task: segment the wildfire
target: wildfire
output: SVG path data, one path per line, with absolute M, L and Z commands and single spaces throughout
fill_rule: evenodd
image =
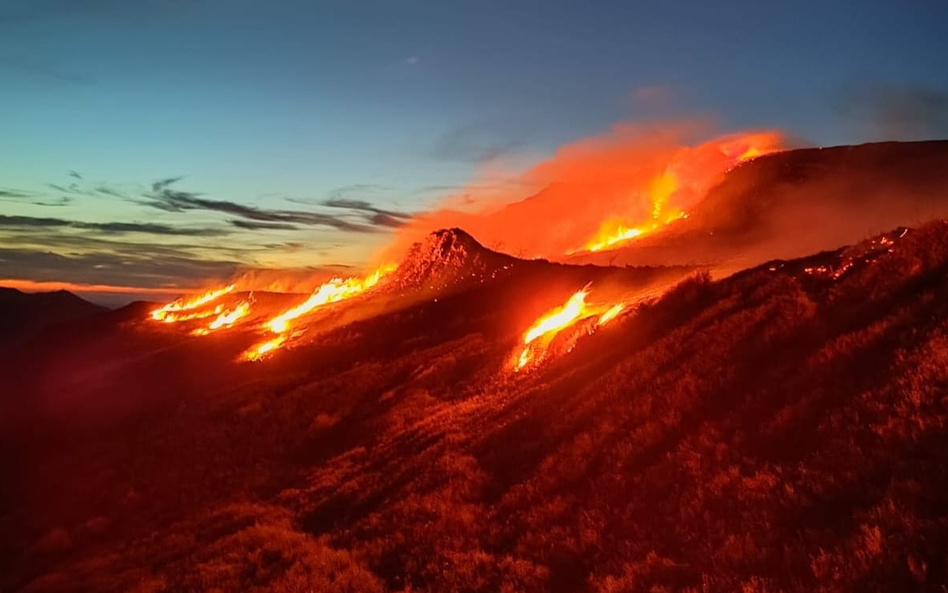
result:
M 285 333 L 289 328 L 289 323 L 294 320 L 307 314 L 323 305 L 344 300 L 362 293 L 376 285 L 381 278 L 395 269 L 394 265 L 380 267 L 372 274 L 364 278 L 353 277 L 346 279 L 335 278 L 321 285 L 306 301 L 274 318 L 267 322 L 266 326 L 275 333 Z
M 589 334 L 614 319 L 625 309 L 625 303 L 619 303 L 611 306 L 605 305 L 593 305 L 586 302 L 588 294 L 588 287 L 574 293 L 563 305 L 553 309 L 542 316 L 524 333 L 523 340 L 524 346 L 515 364 L 515 370 L 521 370 L 529 363 L 545 353 L 546 349 L 550 342 L 558 333 L 582 320 L 599 315 L 595 325 L 589 329 Z
M 396 265 L 383 265 L 365 278 L 353 277 L 347 279 L 335 278 L 330 280 L 319 287 L 302 303 L 267 321 L 264 325 L 268 330 L 279 335 L 278 337 L 257 345 L 243 354 L 247 360 L 258 360 L 266 354 L 283 345 L 287 338 L 287 334 L 292 328 L 292 322 L 316 310 L 325 305 L 345 300 L 361 294 L 375 286 L 384 277 L 396 269 Z
M 524 344 L 528 345 L 541 336 L 558 331 L 571 324 L 581 316 L 586 310 L 585 301 L 587 294 L 586 290 L 580 290 L 572 295 L 564 305 L 555 309 L 538 320 L 524 335 Z
M 276 338 L 262 343 L 255 346 L 246 352 L 243 356 L 250 361 L 256 361 L 261 359 L 268 353 L 280 347 L 286 339 L 286 336 L 281 335 Z
M 612 216 L 601 223 L 597 231 L 581 248 L 567 253 L 571 254 L 580 251 L 597 252 L 632 241 L 681 219 L 688 219 L 688 213 L 680 207 L 684 199 L 679 196 L 693 195 L 696 190 L 695 177 L 706 181 L 715 177 L 709 174 L 709 169 L 718 174 L 750 160 L 779 150 L 776 137 L 769 134 L 749 134 L 715 144 L 715 157 L 713 161 L 720 169 L 707 166 L 703 168 L 696 165 L 698 173 L 684 164 L 689 161 L 671 162 L 646 185 L 642 194 L 651 204 L 648 214 L 640 213 L 638 217 Z M 709 189 L 705 184 L 701 190 Z M 673 206 L 674 202 L 678 202 L 680 206 Z
M 625 303 L 620 303 L 615 305 L 602 314 L 599 319 L 597 323 L 598 326 L 603 326 L 616 317 L 621 313 L 625 306 Z
M 215 309 L 220 314 L 205 328 L 196 329 L 193 333 L 197 335 L 206 335 L 212 331 L 223 328 L 230 328 L 243 318 L 247 316 L 250 312 L 251 304 L 246 301 L 242 301 L 234 309 L 226 311 L 222 311 L 220 306 Z
M 210 290 L 189 300 L 179 299 L 151 312 L 151 318 L 156 321 L 171 322 L 202 318 L 221 313 L 216 309 L 210 312 L 196 310 L 230 292 L 235 288 L 232 284 L 223 288 Z M 181 313 L 181 312 L 195 311 L 192 313 Z

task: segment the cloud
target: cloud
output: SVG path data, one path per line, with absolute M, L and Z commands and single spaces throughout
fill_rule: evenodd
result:
M 459 126 L 445 131 L 436 139 L 430 154 L 436 159 L 480 164 L 495 160 L 510 153 L 524 145 L 523 131 L 518 133 L 517 127 L 505 122 L 484 121 Z
M 174 227 L 166 225 L 151 223 L 121 222 L 109 222 L 101 223 L 74 221 L 56 218 L 0 215 L 0 228 L 69 228 L 98 231 L 112 233 L 139 233 L 159 235 L 173 235 L 189 236 L 197 233 L 206 236 L 220 236 L 226 234 L 225 230 L 204 228 L 199 229 L 184 227 Z
M 38 281 L 63 281 L 92 284 L 134 285 L 149 288 L 200 284 L 212 278 L 223 279 L 232 276 L 239 267 L 236 261 L 219 260 L 190 257 L 185 255 L 156 257 L 150 252 L 135 253 L 126 251 L 122 253 L 94 252 L 79 254 L 60 254 L 44 250 L 25 248 L 0 248 L 0 266 L 7 278 L 27 278 Z
M 57 198 L 51 200 L 33 192 L 25 192 L 17 190 L 4 189 L 0 189 L 0 200 L 14 201 L 39 206 L 65 206 L 72 202 L 72 198 L 64 196 Z
M 866 128 L 873 139 L 882 140 L 918 140 L 948 137 L 948 94 L 945 90 L 924 86 L 906 86 L 887 84 L 862 84 L 844 89 L 837 98 L 836 105 L 839 112 L 857 124 Z
M 199 193 L 177 190 L 170 187 L 181 178 L 168 178 L 153 183 L 151 192 L 146 194 L 144 204 L 167 212 L 178 213 L 193 210 L 204 210 L 225 213 L 245 220 L 260 223 L 281 223 L 288 225 L 322 226 L 344 231 L 362 233 L 371 233 L 379 230 L 370 224 L 352 222 L 345 217 L 324 213 L 308 211 L 277 209 L 264 209 L 224 200 L 215 200 L 202 197 Z M 257 225 L 244 225 L 244 228 L 276 228 L 271 226 Z
M 411 56 L 407 57 L 401 61 L 401 64 L 407 66 L 413 66 L 418 64 L 420 60 L 420 57 L 416 55 Z
M 291 224 L 285 223 L 258 222 L 242 220 L 230 220 L 229 222 L 234 226 L 242 229 L 251 230 L 299 230 L 300 227 Z

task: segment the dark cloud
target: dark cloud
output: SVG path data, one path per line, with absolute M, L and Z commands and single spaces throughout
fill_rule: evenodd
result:
M 47 198 L 38 194 L 16 190 L 0 189 L 0 200 L 5 200 L 18 202 L 41 206 L 64 206 L 72 202 L 72 198 L 64 196 L 56 198 Z
M 231 201 L 208 199 L 197 193 L 173 189 L 172 185 L 182 178 L 167 178 L 152 183 L 152 191 L 145 196 L 144 204 L 164 211 L 177 213 L 193 210 L 201 210 L 219 212 L 257 223 L 272 223 L 285 225 L 281 227 L 254 225 L 247 225 L 241 228 L 280 228 L 288 230 L 287 225 L 321 226 L 349 232 L 368 233 L 375 232 L 379 229 L 372 224 L 371 217 L 363 222 L 353 222 L 344 216 L 319 212 L 281 209 L 265 209 L 236 203 Z
M 35 281 L 57 281 L 90 284 L 131 285 L 152 288 L 170 285 L 195 284 L 211 278 L 228 278 L 240 267 L 233 261 L 189 257 L 182 255 L 156 257 L 151 253 L 120 253 L 98 252 L 64 255 L 44 250 L 24 248 L 0 248 L 0 267 L 7 278 L 28 278 Z
M 448 130 L 436 139 L 430 155 L 437 159 L 477 163 L 482 163 L 496 159 L 509 153 L 522 146 L 524 142 L 523 133 L 508 123 L 496 122 L 478 122 L 464 125 Z
M 75 221 L 56 218 L 0 215 L 0 228 L 50 228 L 57 227 L 99 231 L 113 233 L 141 233 L 159 235 L 181 235 L 188 236 L 196 234 L 218 236 L 226 234 L 225 230 L 204 228 L 200 229 L 171 226 L 153 223 L 113 222 L 98 223 Z
M 380 208 L 365 200 L 336 198 L 334 199 L 325 200 L 322 204 L 328 207 L 346 209 L 354 211 L 382 215 L 394 219 L 398 219 L 407 221 L 414 216 L 410 213 L 397 211 Z
M 287 223 L 282 223 L 260 222 L 241 220 L 230 220 L 229 223 L 236 227 L 248 230 L 299 230 L 300 227 Z
M 945 90 L 921 86 L 906 86 L 879 84 L 866 84 L 849 87 L 837 96 L 836 106 L 839 112 L 859 125 L 866 127 L 873 138 L 879 140 L 918 140 L 948 137 L 948 94 Z

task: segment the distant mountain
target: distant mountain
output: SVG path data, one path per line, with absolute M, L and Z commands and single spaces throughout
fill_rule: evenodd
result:
M 915 226 L 929 220 L 948 216 L 948 141 L 871 143 L 862 145 L 792 150 L 759 157 L 731 170 L 690 213 L 689 218 L 675 222 L 657 232 L 605 252 L 577 254 L 567 260 L 572 263 L 623 264 L 706 264 L 733 272 L 775 258 L 793 258 L 855 242 L 897 226 Z
M 53 292 L 25 293 L 13 288 L 0 287 L 0 353 L 9 351 L 40 330 L 50 325 L 85 318 L 108 310 L 89 302 L 65 290 Z
M 773 260 L 718 281 L 701 274 L 629 306 L 607 326 L 583 329 L 559 355 L 525 371 L 512 369 L 526 329 L 541 315 L 592 280 L 591 296 L 606 288 L 662 286 L 681 278 L 681 270 L 602 268 L 516 261 L 492 255 L 459 231 L 437 232 L 409 260 L 424 287 L 448 287 L 424 299 L 325 329 L 307 328 L 308 341 L 257 363 L 238 363 L 234 356 L 260 336 L 242 329 L 201 339 L 148 322 L 144 304 L 79 322 L 66 338 L 52 331 L 0 363 L 0 392 L 34 404 L 36 413 L 0 430 L 0 481 L 0 505 L 0 589 L 34 592 L 87 591 L 497 591 L 517 592 L 748 591 L 941 591 L 948 583 L 948 447 L 948 221 L 900 229 L 802 258 Z

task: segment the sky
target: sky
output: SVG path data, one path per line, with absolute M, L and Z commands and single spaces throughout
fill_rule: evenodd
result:
M 0 0 L 0 282 L 86 284 L 129 295 L 175 293 L 248 269 L 303 269 L 335 274 L 365 266 L 400 226 L 491 168 L 516 171 L 550 156 L 560 145 L 601 133 L 617 123 L 703 118 L 719 131 L 778 128 L 801 144 L 834 145 L 885 139 L 908 140 L 948 136 L 948 4 L 942 1 L 770 2 L 471 2 L 244 0 Z

